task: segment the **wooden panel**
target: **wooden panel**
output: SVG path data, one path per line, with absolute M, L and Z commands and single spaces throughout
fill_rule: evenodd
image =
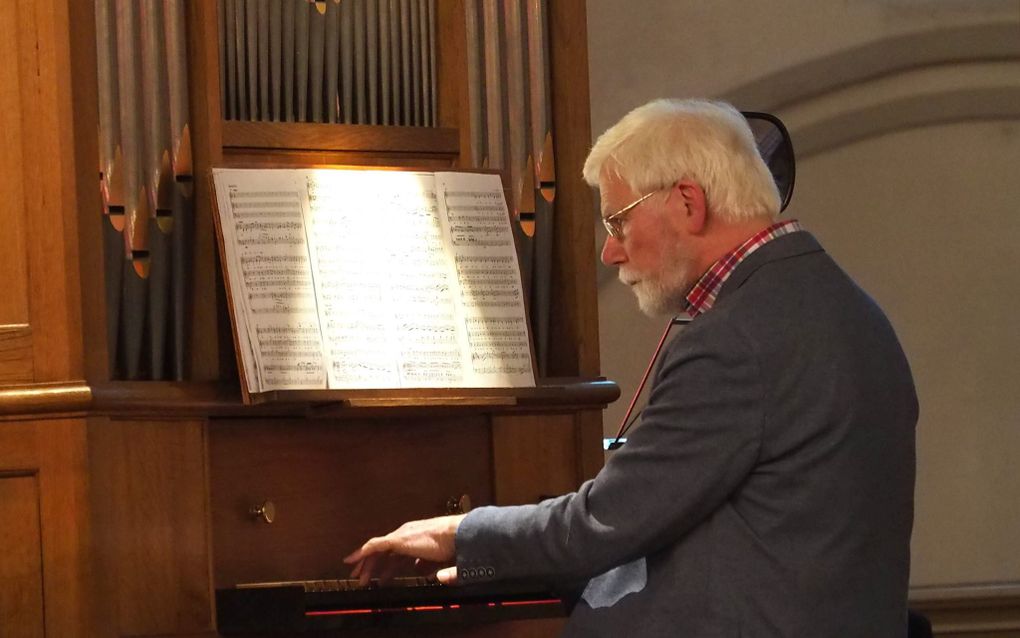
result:
M 90 629 L 91 623 L 92 600 L 90 591 L 88 550 L 90 545 L 86 468 L 85 420 L 63 419 L 34 422 L 39 458 L 38 478 L 42 527 L 42 553 L 43 561 L 46 635 L 51 637 L 84 638 L 95 635 Z
M 102 612 L 112 616 L 117 635 L 155 635 L 205 631 L 212 628 L 204 455 L 204 429 L 201 421 L 121 421 L 96 418 L 89 425 L 91 483 L 90 488 L 94 505 L 96 563 L 104 581 Z
M 454 128 L 447 128 L 300 123 L 223 121 L 223 147 L 366 152 L 370 153 L 387 152 L 403 152 L 422 155 L 435 154 L 454 156 L 458 153 L 458 131 Z
M 388 152 L 324 152 L 270 151 L 240 148 L 229 148 L 224 150 L 223 165 L 235 168 L 308 167 L 321 166 L 377 166 L 419 168 L 436 170 L 447 169 L 453 166 L 455 156 L 433 155 L 417 155 L 410 153 Z
M 71 212 L 77 215 L 77 233 L 69 226 L 68 238 L 78 249 L 77 273 L 73 259 L 69 256 L 71 284 L 80 293 L 81 328 L 73 337 L 78 341 L 83 341 L 84 377 L 76 373 L 75 377 L 102 381 L 110 378 L 107 341 L 106 302 L 104 263 L 102 202 L 97 175 L 99 152 L 98 127 L 99 113 L 95 16 L 95 3 L 64 0 L 67 5 L 67 35 L 58 36 L 69 38 L 70 48 L 74 53 L 70 60 L 69 81 L 73 106 L 74 172 L 74 195 L 77 205 Z M 68 326 L 73 331 L 77 326 Z
M 215 565 L 214 575 L 217 586 L 229 586 L 241 582 L 343 577 L 349 570 L 340 559 L 371 536 L 389 531 L 407 520 L 443 514 L 447 498 L 468 494 L 474 504 L 492 503 L 489 427 L 481 417 L 429 421 L 385 420 L 340 423 L 285 420 L 217 420 L 209 424 L 210 491 Z M 267 499 L 275 503 L 277 516 L 272 525 L 253 520 L 248 513 L 250 507 Z
M 495 498 L 499 505 L 534 503 L 544 498 L 556 496 L 575 490 L 579 484 L 579 469 L 576 457 L 575 418 L 572 414 L 540 415 L 494 417 L 492 427 Z
M 26 325 L 0 325 L 0 385 L 23 383 L 31 382 L 33 378 L 33 367 L 31 329 Z M 1 300 L 4 295 L 0 295 Z
M 192 118 L 193 170 L 195 193 L 192 294 L 193 310 L 191 316 L 189 353 L 190 363 L 187 378 L 198 381 L 228 378 L 232 371 L 234 355 L 223 287 L 218 268 L 211 208 L 209 167 L 222 165 L 222 115 L 220 111 L 219 62 L 217 12 L 218 2 L 186 2 L 190 112 Z
M 0 472 L 0 547 L 5 549 L 0 554 L 0 616 L 2 620 L 5 638 L 42 638 L 44 634 L 43 608 L 38 485 L 34 475 L 6 477 Z
M 20 68 L 18 50 L 19 7 L 15 4 L 0 13 L 0 58 L 6 62 L 0 66 L 0 142 L 4 151 L 0 155 L 0 238 L 0 273 L 4 273 L 4 294 L 0 296 L 0 324 L 27 324 L 29 320 L 27 285 L 27 258 L 24 211 L 25 205 L 22 178 L 23 163 L 21 126 L 22 122 Z M 0 383 L 4 369 L 0 366 Z M 3 351 L 0 344 L 0 358 Z
M 549 2 L 549 29 L 555 165 L 557 177 L 555 207 L 553 301 L 551 317 L 549 376 L 593 376 L 599 373 L 599 361 L 595 245 L 593 215 L 595 210 L 591 190 L 579 176 L 590 145 L 590 117 L 585 0 L 556 0 Z
M 84 420 L 61 420 L 0 422 L 0 470 L 33 477 L 32 511 L 37 511 L 38 531 L 31 533 L 21 532 L 17 544 L 1 544 L 3 556 L 32 554 L 42 562 L 42 587 L 44 622 L 47 636 L 81 638 L 92 637 L 86 549 L 89 543 L 87 526 L 88 508 L 86 498 Z M 8 514 L 0 513 L 0 531 L 11 521 Z M 0 493 L 0 510 L 7 506 L 8 496 Z M 8 580 L 0 575 L 0 584 Z M 25 487 L 19 489 L 23 499 Z M 9 629 L 5 622 L 1 629 Z
M 78 273 L 77 222 L 78 206 L 76 184 L 74 113 L 71 96 L 74 77 L 70 47 L 71 43 L 67 2 L 43 2 L 32 0 L 17 0 L 18 31 L 15 37 L 19 70 L 22 112 L 22 177 L 31 296 L 29 322 L 33 331 L 35 381 L 56 381 L 82 377 L 83 371 Z M 90 56 L 78 56 L 76 65 Z M 90 166 L 94 180 L 96 163 Z
M 579 480 L 583 481 L 594 477 L 601 469 L 605 462 L 605 452 L 603 448 L 603 410 L 585 410 L 577 412 L 577 434 L 576 438 L 579 474 Z
M 437 29 L 436 48 L 439 101 L 438 99 L 438 122 L 440 126 L 456 128 L 459 134 L 460 160 L 459 167 L 471 167 L 471 129 L 469 101 L 465 7 L 463 0 L 444 0 L 437 3 Z

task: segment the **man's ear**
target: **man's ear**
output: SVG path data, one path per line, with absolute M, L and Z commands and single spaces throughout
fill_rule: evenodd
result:
M 688 232 L 693 235 L 699 235 L 705 230 L 707 219 L 707 208 L 705 194 L 701 186 L 696 182 L 684 179 L 678 182 L 674 187 L 674 195 L 679 195 L 686 209 L 683 213 L 684 217 L 683 221 Z

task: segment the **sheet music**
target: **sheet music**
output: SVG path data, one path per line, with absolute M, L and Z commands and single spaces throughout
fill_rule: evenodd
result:
M 303 169 L 219 170 L 215 173 L 220 209 L 232 213 L 228 223 L 223 223 L 224 243 L 234 247 L 230 271 L 238 333 L 248 333 L 251 352 L 244 369 L 262 368 L 262 390 L 304 387 L 359 388 L 498 387 L 533 386 L 535 382 L 520 273 L 500 178 L 494 175 L 367 170 Z M 295 380 L 298 362 L 305 377 Z M 279 378 L 283 369 L 292 375 Z M 310 359 L 312 349 L 321 356 Z
M 447 226 L 451 252 L 465 315 L 465 329 L 472 373 L 480 386 L 497 387 L 533 386 L 535 382 L 520 271 L 501 182 L 498 174 L 436 173 L 436 189 L 443 222 Z
M 322 354 L 322 342 L 310 268 L 303 213 L 305 196 L 301 184 L 291 172 L 281 171 L 214 169 L 214 178 L 232 297 L 244 368 L 247 374 L 250 392 L 284 389 L 320 389 L 326 387 L 325 365 Z
M 330 387 L 455 387 L 465 385 L 465 339 L 456 329 L 458 312 L 456 282 L 444 247 L 432 174 L 386 171 L 350 171 L 324 170 L 308 172 L 310 249 L 329 366 Z

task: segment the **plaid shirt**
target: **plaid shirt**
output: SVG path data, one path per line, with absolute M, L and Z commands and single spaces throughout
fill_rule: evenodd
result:
M 784 235 L 804 229 L 797 220 L 789 220 L 774 224 L 749 238 L 739 246 L 716 261 L 699 279 L 686 295 L 686 310 L 692 318 L 711 309 L 725 282 L 740 262 L 756 250 L 770 241 Z

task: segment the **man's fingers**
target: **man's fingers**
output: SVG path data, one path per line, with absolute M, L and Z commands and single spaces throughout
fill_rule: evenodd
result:
M 371 580 L 379 559 L 383 555 L 379 554 L 370 554 L 363 559 L 359 566 L 361 569 L 358 578 L 360 586 L 367 586 Z
M 344 563 L 351 564 L 356 563 L 362 560 L 369 555 L 382 552 L 390 551 L 392 542 L 388 537 L 375 537 L 368 541 L 359 548 L 343 559 Z
M 436 574 L 437 580 L 444 585 L 455 585 L 457 582 L 457 567 L 448 567 L 439 570 Z

